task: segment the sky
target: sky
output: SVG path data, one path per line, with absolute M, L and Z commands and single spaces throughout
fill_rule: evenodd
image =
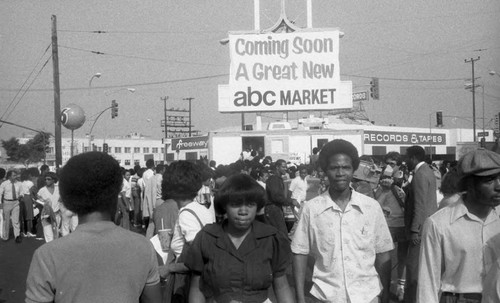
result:
M 192 121 L 195 129 L 203 132 L 241 124 L 241 114 L 218 113 L 218 84 L 228 84 L 230 60 L 228 46 L 218 43 L 232 31 L 252 30 L 254 26 L 253 0 L 146 0 L 142 1 L 122 0 L 44 0 L 2 0 L 0 4 L 0 119 L 35 129 L 54 133 L 54 116 L 53 69 L 51 57 L 51 15 L 57 16 L 57 27 L 61 96 L 61 109 L 72 103 L 80 106 L 86 114 L 86 123 L 74 132 L 75 137 L 84 137 L 95 121 L 92 134 L 97 137 L 111 137 L 137 132 L 153 138 L 163 138 L 161 121 L 164 117 L 164 97 L 168 97 L 167 108 L 188 108 L 187 98 L 192 98 Z M 472 128 L 472 93 L 464 89 L 465 80 L 472 78 L 472 65 L 464 60 L 480 58 L 474 65 L 477 82 L 481 84 L 476 93 L 476 126 L 482 128 L 483 95 L 485 125 L 492 127 L 494 115 L 500 113 L 500 74 L 490 75 L 489 71 L 500 71 L 500 0 L 440 1 L 408 0 L 350 1 L 312 0 L 312 23 L 314 28 L 339 28 L 345 35 L 340 40 L 340 79 L 352 81 L 355 92 L 368 90 L 371 77 L 379 77 L 380 99 L 362 102 L 368 116 L 376 125 L 394 125 L 408 127 L 427 127 L 435 121 L 435 111 L 443 111 L 445 128 Z M 281 0 L 261 0 L 260 20 L 262 29 L 270 28 L 279 20 Z M 300 28 L 307 25 L 306 0 L 287 0 L 285 7 L 286 16 Z M 34 132 L 0 123 L 0 139 L 29 135 Z M 107 111 L 95 122 L 97 115 L 111 105 L 111 99 L 119 103 L 119 116 L 113 120 Z M 278 113 L 264 113 L 263 120 L 274 121 L 283 117 Z M 304 117 L 308 113 L 289 113 L 290 119 Z M 255 116 L 246 113 L 245 122 L 251 124 Z M 69 137 L 72 133 L 63 127 L 61 136 Z

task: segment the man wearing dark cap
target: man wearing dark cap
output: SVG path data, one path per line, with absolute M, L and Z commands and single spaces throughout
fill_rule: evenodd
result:
M 390 233 L 380 205 L 376 200 L 354 191 L 350 185 L 354 172 L 358 167 L 360 162 L 357 150 L 349 141 L 338 139 L 326 144 L 321 150 L 318 161 L 319 165 L 326 174 L 330 184 L 329 189 L 319 196 L 304 203 L 292 241 L 293 267 L 296 286 L 297 302 L 305 303 L 304 283 L 308 256 L 315 258 L 311 294 L 317 302 L 339 302 L 362 303 L 389 302 L 389 291 L 391 264 L 390 259 L 390 252 L 394 247 Z
M 75 231 L 67 236 L 52 241 L 38 248 L 34 253 L 26 283 L 26 302 L 161 302 L 161 296 L 156 252 L 150 242 L 144 237 L 115 225 L 112 220 L 117 208 L 118 196 L 122 186 L 123 179 L 118 162 L 106 153 L 96 152 L 89 152 L 72 157 L 61 170 L 59 185 L 60 193 L 64 206 L 78 215 L 79 224 Z
M 483 291 L 482 280 L 490 266 L 485 263 L 484 257 L 485 246 L 489 241 L 500 233 L 500 209 L 496 206 L 500 205 L 500 154 L 480 148 L 465 155 L 459 160 L 458 169 L 460 177 L 459 189 L 463 193 L 461 198 L 454 204 L 441 209 L 426 220 L 423 229 L 419 271 L 418 302 L 432 303 L 437 302 L 460 302 L 477 303 L 481 302 L 481 295 Z

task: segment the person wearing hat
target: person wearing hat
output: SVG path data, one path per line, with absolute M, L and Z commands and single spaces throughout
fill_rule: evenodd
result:
M 305 293 L 305 280 L 308 256 L 315 258 L 312 280 L 313 284 L 310 294 L 314 297 L 313 302 L 340 302 L 363 303 L 389 302 L 389 292 L 391 265 L 390 260 L 390 251 L 395 247 L 381 207 L 377 201 L 353 190 L 351 183 L 354 174 L 360 163 L 357 148 L 347 140 L 337 139 L 326 144 L 322 149 L 319 156 L 319 165 L 328 177 L 330 186 L 327 191 L 303 204 L 292 240 L 293 266 L 297 302 L 302 303 L 306 302 Z
M 459 189 L 463 194 L 455 204 L 443 208 L 431 216 L 425 221 L 423 229 L 419 267 L 417 298 L 419 302 L 431 303 L 436 302 L 480 302 L 483 290 L 482 280 L 488 268 L 485 264 L 484 259 L 485 244 L 500 233 L 500 200 L 500 154 L 480 148 L 466 154 L 459 160 L 458 169 L 460 178 Z

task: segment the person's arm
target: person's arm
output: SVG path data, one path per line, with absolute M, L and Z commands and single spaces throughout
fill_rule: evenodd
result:
M 435 178 L 431 170 L 427 175 L 424 171 L 416 173 L 412 182 L 413 183 L 414 205 L 413 219 L 410 227 L 412 244 L 419 245 L 423 225 L 429 214 L 433 213 L 437 210 L 437 206 L 435 190 L 435 186 L 430 185 L 432 181 L 435 185 Z M 425 169 L 430 170 L 430 168 L 420 167 L 419 170 L 423 170 Z M 434 199 L 429 199 L 433 195 Z
M 441 273 L 443 269 L 441 247 L 441 237 L 436 227 L 431 219 L 427 219 L 424 224 L 422 236 L 422 242 L 420 251 L 418 277 L 417 296 L 418 302 L 435 303 L 439 303 L 439 294 L 441 282 Z
M 304 290 L 305 284 L 305 280 L 307 264 L 308 255 L 294 254 L 293 257 L 293 269 L 295 284 L 295 289 L 296 293 L 297 303 L 305 303 L 305 294 Z
M 160 303 L 162 299 L 161 289 L 160 287 L 160 283 L 156 283 L 158 284 L 151 285 L 147 285 L 143 290 L 140 297 L 140 302 L 143 303 Z
M 377 253 L 375 260 L 375 267 L 380 279 L 383 289 L 381 297 L 381 303 L 389 303 L 390 293 L 391 269 L 391 261 L 390 252 L 384 252 L 382 253 Z
M 206 301 L 205 297 L 204 296 L 199 287 L 200 278 L 201 276 L 197 274 L 193 274 L 191 280 L 191 282 L 189 294 L 189 303 L 205 303 Z
M 273 176 L 268 178 L 266 182 L 266 190 L 269 198 L 272 203 L 276 205 L 282 207 L 280 206 L 290 205 L 290 203 L 286 197 L 285 196 L 284 188 L 283 186 L 283 182 L 280 177 L 274 176 Z
M 278 277 L 273 279 L 273 289 L 277 298 L 277 302 L 280 303 L 293 303 L 294 301 L 293 295 L 289 285 L 288 282 L 286 274 Z

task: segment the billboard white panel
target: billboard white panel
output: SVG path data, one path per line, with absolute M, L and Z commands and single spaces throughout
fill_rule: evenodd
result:
M 329 30 L 327 31 L 283 33 L 249 34 L 229 34 L 230 55 L 231 59 L 229 83 L 226 90 L 219 86 L 219 112 L 287 111 L 320 110 L 328 110 L 352 107 L 352 92 L 351 85 L 342 84 L 340 80 L 339 59 L 339 30 Z

